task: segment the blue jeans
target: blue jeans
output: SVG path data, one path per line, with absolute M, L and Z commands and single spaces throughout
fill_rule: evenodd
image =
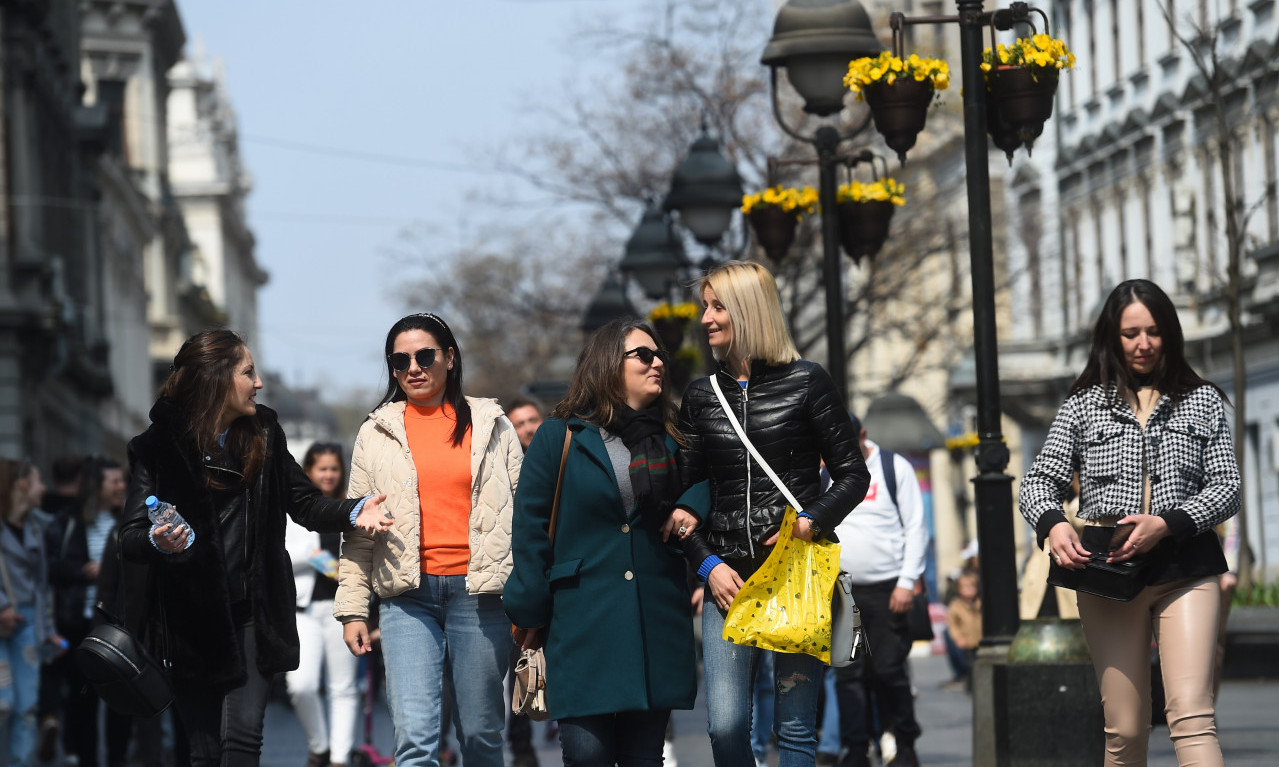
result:
M 821 733 L 817 752 L 838 756 L 841 751 L 841 735 L 838 706 L 835 683 L 835 668 L 827 666 L 823 670 L 824 706 L 821 718 Z
M 664 738 L 670 714 L 669 709 L 646 711 L 633 711 L 563 719 L 558 722 L 564 767 L 662 767 Z
M 715 767 L 754 767 L 755 762 L 751 744 L 751 702 L 754 671 L 763 652 L 757 648 L 737 645 L 722 639 L 724 615 L 709 598 L 703 608 L 703 649 L 709 731 Z M 815 763 L 818 698 L 822 676 L 822 663 L 811 655 L 773 652 L 775 703 L 773 730 L 777 737 L 780 767 L 813 767 Z
M 757 763 L 766 762 L 767 750 L 772 734 L 772 727 L 775 710 L 774 703 L 773 678 L 774 670 L 772 651 L 761 651 L 753 676 L 752 751 Z
M 8 743 L 0 746 L 7 746 L 7 764 L 11 767 L 20 767 L 31 763 L 36 737 L 36 711 L 39 683 L 39 657 L 34 626 L 35 608 L 29 604 L 15 608 L 24 620 L 18 623 L 12 636 L 0 640 L 0 723 L 4 724 L 0 731 L 8 733 Z
M 438 764 L 440 744 L 444 675 L 447 671 L 455 694 L 457 734 L 466 767 L 504 767 L 503 746 L 504 709 L 503 680 L 507 671 L 511 628 L 498 594 L 468 595 L 464 575 L 438 576 L 423 574 L 420 587 L 380 602 L 381 641 L 386 668 L 387 694 L 395 730 L 397 767 Z

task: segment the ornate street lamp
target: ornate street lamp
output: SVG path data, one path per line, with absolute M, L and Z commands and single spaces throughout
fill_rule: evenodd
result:
M 736 168 L 719 150 L 718 142 L 710 137 L 703 121 L 701 134 L 693 143 L 685 160 L 675 169 L 670 190 L 663 204 L 663 210 L 678 212 L 680 224 L 689 230 L 697 241 L 709 248 L 715 247 L 731 224 L 733 214 L 741 205 L 743 193 L 741 178 Z
M 637 318 L 639 314 L 626 296 L 625 287 L 622 280 L 616 273 L 610 272 L 597 292 L 588 305 L 580 326 L 586 334 L 592 333 L 615 319 Z
M 822 116 L 832 115 L 842 110 L 847 90 L 842 81 L 851 60 L 880 54 L 883 48 L 870 25 L 869 15 L 857 0 L 788 0 L 776 17 L 773 36 L 764 51 L 761 62 L 771 68 L 770 87 L 775 118 L 785 132 L 797 140 L 813 145 L 817 152 L 820 172 L 819 197 L 822 208 L 823 276 L 826 301 L 826 337 L 829 373 L 846 406 L 848 401 L 843 316 L 844 291 L 839 253 L 840 243 L 838 220 L 835 215 L 837 194 L 836 169 L 839 144 L 863 131 L 870 123 L 869 112 L 861 123 L 843 135 L 833 126 L 823 125 L 811 136 L 802 135 L 785 123 L 778 97 L 778 71 L 784 69 L 790 82 L 805 100 L 804 111 Z
M 669 220 L 655 201 L 650 199 L 641 220 L 625 245 L 624 257 L 618 265 L 620 272 L 636 280 L 647 297 L 653 300 L 668 299 L 670 286 L 677 283 L 681 272 L 688 264 L 681 242 L 673 230 Z

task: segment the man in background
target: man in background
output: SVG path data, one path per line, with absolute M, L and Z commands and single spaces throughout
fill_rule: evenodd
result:
M 868 694 L 873 693 L 882 730 L 894 734 L 897 754 L 890 763 L 898 767 L 917 767 L 919 763 L 914 745 L 922 730 L 916 718 L 907 662 L 912 643 L 908 619 L 917 587 L 924 570 L 928 536 L 924 523 L 922 496 L 913 467 L 905 457 L 883 450 L 869 439 L 858 418 L 849 414 L 871 477 L 866 497 L 835 529 L 841 544 L 841 568 L 852 576 L 854 598 L 862 614 L 871 654 L 861 654 L 851 665 L 836 669 L 836 692 L 839 710 L 842 747 L 840 767 L 869 767 Z

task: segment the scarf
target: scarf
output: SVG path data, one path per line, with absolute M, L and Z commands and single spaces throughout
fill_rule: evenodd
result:
M 675 505 L 679 490 L 673 453 L 667 448 L 665 419 L 661 407 L 657 406 L 636 410 L 621 404 L 614 411 L 612 419 L 605 428 L 618 435 L 630 452 L 629 476 L 641 516 L 658 525 L 663 524 Z

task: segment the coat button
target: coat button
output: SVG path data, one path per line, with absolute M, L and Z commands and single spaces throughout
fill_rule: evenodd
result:
M 621 527 L 621 531 L 624 535 L 625 534 L 630 532 L 630 528 L 628 524 L 623 524 Z
M 632 571 L 629 570 L 624 573 L 624 578 L 629 581 L 629 580 L 633 580 L 634 576 Z

